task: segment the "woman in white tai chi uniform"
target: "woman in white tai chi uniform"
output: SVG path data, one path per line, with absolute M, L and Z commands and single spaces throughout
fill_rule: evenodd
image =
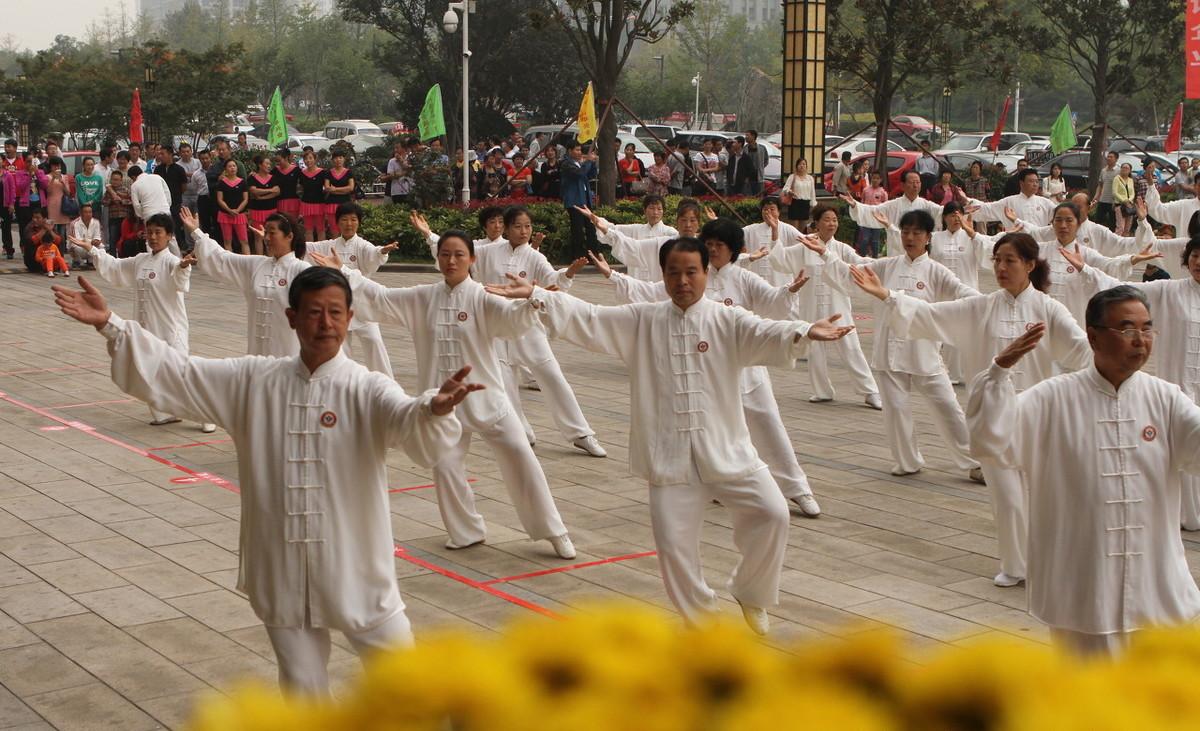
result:
M 662 281 L 662 272 L 658 256 L 660 249 L 666 242 L 679 237 L 692 238 L 698 236 L 701 224 L 702 207 L 695 199 L 683 198 L 677 204 L 675 226 L 672 231 L 645 238 L 638 237 L 628 232 L 627 228 L 614 224 L 589 212 L 585 214 L 592 220 L 597 232 L 598 242 L 610 246 L 613 258 L 625 264 L 630 275 L 640 280 L 653 282 Z
M 643 281 L 661 281 L 661 272 L 657 263 L 657 252 L 643 252 L 640 246 L 635 250 L 631 247 L 627 250 L 621 248 L 627 240 L 638 241 L 678 237 L 680 233 L 677 229 L 663 223 L 664 201 L 661 196 L 650 194 L 641 199 L 645 223 L 609 224 L 611 228 L 623 234 L 628 239 L 612 242 L 612 257 L 626 264 L 628 275 Z
M 910 401 L 911 390 L 921 391 L 931 407 L 935 425 L 943 440 L 953 464 L 976 482 L 984 481 L 979 464 L 970 456 L 965 419 L 939 354 L 939 343 L 932 340 L 900 337 L 889 323 L 885 309 L 881 303 L 875 309 L 876 331 L 871 358 L 871 365 L 882 395 L 885 430 L 895 464 L 890 472 L 901 477 L 919 472 L 925 464 L 916 440 Z M 947 301 L 980 294 L 976 290 L 964 284 L 947 268 L 929 258 L 927 248 L 934 226 L 933 216 L 917 209 L 901 216 L 899 228 L 904 253 L 881 259 L 863 260 L 861 266 L 875 272 L 888 289 L 900 291 L 927 302 Z M 823 275 L 828 283 L 848 296 L 854 285 L 849 266 L 817 240 L 807 239 L 802 242 L 822 256 L 826 264 Z M 878 223 L 885 226 L 888 221 L 881 212 Z
M 1155 342 L 1156 326 L 1144 295 L 1137 288 L 1122 286 L 1097 293 L 1087 304 L 1085 320 L 1094 360 L 1084 370 L 1052 377 L 1017 395 L 1011 372 L 1046 332 L 1040 325 L 1012 342 L 971 384 L 967 410 L 974 444 L 1007 467 L 1024 472 L 1029 495 L 1028 596 L 1030 614 L 1049 625 L 1053 639 L 1080 653 L 1110 654 L 1121 650 L 1131 633 L 1147 626 L 1193 622 L 1200 613 L 1200 592 L 1191 574 L 1178 526 L 1180 503 L 1180 470 L 1200 474 L 1200 408 L 1175 385 L 1141 372 Z
M 299 352 L 299 344 L 290 330 L 286 313 L 289 287 L 299 273 L 312 265 L 303 259 L 305 252 L 304 227 L 284 214 L 274 213 L 265 220 L 263 235 L 267 245 L 268 256 L 234 254 L 224 249 L 199 228 L 199 222 L 188 209 L 181 209 L 180 218 L 184 228 L 189 232 L 197 267 L 200 272 L 233 286 L 244 294 L 248 306 L 247 355 L 293 356 Z
M 1043 293 L 1048 284 L 1048 266 L 1039 256 L 1039 246 L 1029 234 L 1011 233 L 1003 235 L 994 246 L 993 265 L 999 289 L 987 295 L 978 295 L 947 302 L 927 302 L 898 291 L 888 291 L 870 269 L 852 269 L 852 275 L 863 290 L 882 301 L 889 323 L 898 336 L 956 343 L 962 352 L 964 372 L 969 380 L 989 367 L 992 357 L 1033 327 L 1043 327 L 1047 337 L 1011 372 L 1014 385 L 1020 392 L 1052 376 L 1056 363 L 1061 370 L 1072 371 L 1085 367 L 1091 360 L 1091 351 L 1084 333 L 1063 305 Z M 1002 587 L 1019 585 L 1026 577 L 1025 552 L 1027 529 L 1027 511 L 1021 474 L 983 456 L 988 451 L 972 445 L 972 452 L 979 460 L 991 494 L 1000 556 L 1000 570 L 993 582 Z M 1082 284 L 1083 276 L 1074 277 Z
M 768 224 L 777 223 L 779 233 L 772 235 L 768 259 L 770 265 L 777 271 L 794 277 L 804 272 L 810 282 L 799 292 L 799 318 L 812 321 L 838 313 L 842 322 L 853 323 L 851 300 L 845 293 L 829 285 L 823 277 L 824 259 L 800 243 L 800 235 L 791 243 L 783 241 L 785 223 L 779 222 L 777 206 L 773 212 L 769 206 L 763 208 L 763 217 Z M 857 391 L 868 407 L 878 410 L 883 408 L 877 385 L 861 347 L 857 332 L 851 332 L 840 340 L 814 343 L 809 350 L 807 363 L 813 394 L 808 401 L 816 403 L 833 401 L 836 395 L 829 372 L 829 353 L 837 352 Z M 839 223 L 837 208 L 819 203 L 810 213 L 816 229 L 816 237 L 826 249 L 843 260 L 852 263 L 869 260 L 859 256 L 854 249 L 835 238 Z
M 306 243 L 306 251 L 309 259 L 314 254 L 326 256 L 336 253 L 345 268 L 360 271 L 366 278 L 374 275 L 398 245 L 395 241 L 378 247 L 357 234 L 363 214 L 362 208 L 354 203 L 338 204 L 336 218 L 339 236 L 334 239 Z M 377 323 L 363 317 L 356 317 L 352 323 L 346 342 L 347 354 L 371 370 L 393 377 L 393 372 L 388 354 Z
M 66 315 L 97 328 L 108 341 L 113 381 L 120 389 L 158 409 L 217 424 L 229 432 L 237 449 L 240 517 L 238 586 L 263 624 L 278 660 L 280 684 L 290 690 L 329 695 L 327 665 L 331 648 L 330 630 L 340 630 L 359 654 L 411 642 L 411 632 L 397 584 L 386 475 L 387 449 L 402 448 L 417 463 L 430 466 L 459 440 L 460 426 L 452 411 L 477 385 L 465 383 L 467 366 L 438 388 L 410 398 L 395 381 L 349 360 L 341 349 L 353 313 L 350 288 L 342 272 L 320 266 L 303 271 L 290 286 L 287 315 L 300 354 L 283 358 L 251 356 L 222 359 L 190 358 L 135 324 L 111 313 L 102 295 L 81 277 L 83 291 L 55 288 L 55 301 Z
M 810 340 L 835 339 L 850 331 L 827 320 L 815 323 L 771 321 L 706 298 L 708 249 L 696 239 L 680 239 L 663 248 L 659 262 L 671 301 L 600 307 L 559 292 L 535 291 L 526 281 L 487 289 L 517 298 L 530 297 L 544 309 L 543 319 L 553 335 L 593 351 L 615 355 L 628 365 L 631 384 L 630 468 L 650 483 L 650 517 L 667 596 L 689 621 L 717 609 L 717 594 L 705 583 L 700 561 L 700 532 L 706 506 L 715 498 L 731 513 L 735 546 L 742 555 L 729 584 L 751 629 L 764 634 L 770 626 L 766 608 L 776 604 L 789 523 L 788 505 L 753 447 L 744 417 L 739 384 L 739 371 L 752 365 L 791 365 Z
M 184 296 L 190 289 L 191 266 L 196 260 L 190 255 L 181 259 L 169 251 L 168 243 L 174 234 L 174 226 L 169 214 L 153 214 L 145 223 L 146 240 L 149 250 L 133 257 L 118 259 L 108 254 L 102 246 L 94 246 L 90 240 L 67 238 L 70 242 L 86 250 L 99 276 L 112 285 L 124 288 L 134 288 L 136 292 L 134 321 L 182 353 L 187 354 L 189 349 L 189 324 Z M 153 426 L 180 422 L 179 417 L 150 408 Z M 202 433 L 215 433 L 216 424 L 204 423 L 201 428 Z
M 743 247 L 743 230 L 730 220 L 719 218 L 704 225 L 700 238 L 709 251 L 709 266 L 705 296 L 727 306 L 741 307 L 767 319 L 793 320 L 796 295 L 810 280 L 802 273 L 787 285 L 776 287 L 769 284 L 759 276 L 734 264 Z M 784 496 L 806 517 L 819 517 L 820 509 L 813 495 L 807 476 L 800 465 L 782 419 L 767 369 L 763 365 L 743 369 L 739 378 L 743 409 L 752 442 Z M 664 282 L 644 282 L 612 270 L 603 259 L 590 255 L 593 262 L 602 273 L 613 282 L 622 302 L 655 302 L 670 300 Z
M 512 405 L 504 391 L 500 365 L 492 345 L 497 338 L 513 338 L 538 325 L 536 312 L 528 303 L 507 301 L 487 294 L 481 284 L 469 277 L 474 261 L 473 244 L 465 232 L 452 230 L 443 234 L 438 248 L 438 266 L 444 277 L 443 283 L 391 289 L 361 276 L 361 272 L 349 274 L 358 313 L 373 321 L 398 324 L 411 332 L 418 365 L 418 382 L 423 386 L 440 383 L 467 364 L 472 365 L 474 381 L 486 388 L 457 411 L 464 428 L 460 441 L 438 458 L 433 470 L 439 509 L 448 533 L 447 549 L 459 549 L 485 542 L 487 526 L 478 511 L 466 475 L 466 461 L 473 433 L 478 433 L 491 448 L 519 520 L 532 540 L 549 540 L 558 556 L 571 560 L 576 554 L 552 497 L 545 474 L 523 432 Z
M 532 372 L 547 402 L 551 416 L 561 434 L 570 444 L 594 457 L 607 457 L 583 414 L 574 393 L 565 377 L 543 329 L 539 325 L 517 338 L 501 339 L 497 346 L 506 390 L 531 445 L 535 442 L 535 434 L 524 413 L 516 371 L 522 364 Z M 562 290 L 570 289 L 575 274 L 588 262 L 586 258 L 579 258 L 567 268 L 556 270 L 541 252 L 528 244 L 533 235 L 532 218 L 524 206 L 512 206 L 502 212 L 506 239 L 483 245 L 476 243 L 473 276 L 480 283 L 504 284 L 508 273 L 534 281 L 543 286 L 556 286 Z M 438 237 L 430 231 L 423 218 L 414 217 L 414 223 L 429 239 L 432 252 L 436 251 Z

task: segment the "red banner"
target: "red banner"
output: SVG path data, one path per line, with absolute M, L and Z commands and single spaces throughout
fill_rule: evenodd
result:
M 1164 146 L 1164 151 L 1168 153 L 1176 152 L 1180 149 L 1182 132 L 1183 103 L 1181 102 L 1177 107 Z
M 135 87 L 133 94 L 130 115 L 129 133 L 128 135 L 130 142 L 134 142 L 143 143 L 143 118 L 141 108 L 140 91 Z
M 1186 99 L 1200 99 L 1200 0 L 1186 0 L 1187 6 L 1185 32 L 1185 61 Z
M 1002 111 L 998 119 L 997 125 L 991 138 L 988 147 L 990 151 L 996 152 L 998 148 L 1012 101 L 1012 96 L 1006 96 Z M 1200 0 L 1188 0 L 1192 2 L 1200 3 Z

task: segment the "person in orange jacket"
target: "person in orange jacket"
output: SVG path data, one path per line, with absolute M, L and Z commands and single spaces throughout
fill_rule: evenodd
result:
M 57 236 L 49 234 L 43 234 L 34 258 L 40 263 L 47 273 L 47 277 L 54 277 L 56 267 L 62 271 L 64 276 L 71 276 L 68 267 L 55 240 Z

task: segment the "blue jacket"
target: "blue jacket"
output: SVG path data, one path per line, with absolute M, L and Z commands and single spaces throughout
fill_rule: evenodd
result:
M 579 163 L 568 157 L 562 161 L 560 168 L 561 174 L 561 196 L 564 207 L 570 208 L 574 206 L 591 206 L 591 194 L 587 181 L 596 174 L 597 169 L 595 161 L 585 160 Z

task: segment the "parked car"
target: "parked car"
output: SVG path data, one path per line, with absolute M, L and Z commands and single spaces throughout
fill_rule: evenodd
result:
M 894 125 L 908 134 L 916 137 L 918 132 L 929 133 L 936 131 L 935 125 L 925 118 L 919 116 L 909 115 L 900 115 L 892 118 Z
M 1049 141 L 1039 140 L 1030 140 L 1020 142 L 1001 152 L 1004 154 L 1020 157 L 1025 157 L 1031 153 L 1039 153 L 1050 149 L 1050 145 Z
M 299 155 L 305 146 L 311 146 L 317 152 L 328 149 L 334 142 L 322 136 L 307 134 L 295 133 L 288 136 L 288 147 L 295 155 Z
M 227 141 L 232 149 L 238 149 L 237 134 L 217 134 L 208 139 L 208 145 L 210 148 L 219 141 L 223 140 Z M 264 150 L 270 148 L 267 140 L 248 133 L 246 139 L 247 149 L 253 150 L 258 149 Z
M 856 137 L 843 141 L 835 147 L 829 149 L 825 156 L 827 164 L 835 164 L 841 159 L 843 152 L 849 151 L 853 158 L 861 154 L 876 152 L 876 141 L 874 137 Z M 901 145 L 889 139 L 887 143 L 887 151 L 900 151 L 904 149 Z
M 1072 150 L 1052 158 L 1037 168 L 1039 175 L 1043 177 L 1049 176 L 1051 165 L 1058 163 L 1062 168 L 1068 189 L 1081 189 L 1087 187 L 1087 177 L 1091 151 L 1076 151 Z M 1120 153 L 1118 159 L 1118 167 L 1128 162 L 1134 170 L 1140 170 L 1142 166 L 1141 160 L 1137 157 L 1128 154 Z
M 680 129 L 676 126 L 661 124 L 640 125 L 636 124 L 628 124 L 619 126 L 617 131 L 631 134 L 642 140 L 649 149 L 654 150 L 660 146 L 654 139 L 654 135 L 665 143 L 679 133 Z
M 936 152 L 940 153 L 963 152 L 991 152 L 990 144 L 993 133 L 981 133 L 957 134 L 952 137 Z M 1024 133 L 1005 132 L 1001 134 L 998 149 L 1002 152 L 1007 152 L 1018 143 L 1031 141 L 1030 135 Z
M 886 160 L 887 173 L 886 186 L 890 197 L 895 197 L 902 194 L 902 185 L 901 178 L 904 173 L 915 168 L 916 161 L 922 153 L 904 150 L 906 151 L 889 151 Z M 860 160 L 866 160 L 868 168 L 874 165 L 875 154 L 865 154 L 851 159 L 851 165 Z M 832 189 L 832 171 L 825 174 L 823 182 L 825 189 Z M 941 158 L 940 154 L 935 156 Z
M 323 136 L 331 140 L 337 140 L 356 135 L 366 135 L 381 138 L 386 136 L 383 130 L 377 125 L 367 120 L 355 120 L 338 120 L 329 122 L 324 126 Z
M 710 139 L 721 144 L 723 146 L 726 140 L 734 138 L 738 134 L 711 130 L 681 130 L 676 135 L 676 140 L 686 140 L 690 150 L 695 151 L 701 149 L 704 141 Z

